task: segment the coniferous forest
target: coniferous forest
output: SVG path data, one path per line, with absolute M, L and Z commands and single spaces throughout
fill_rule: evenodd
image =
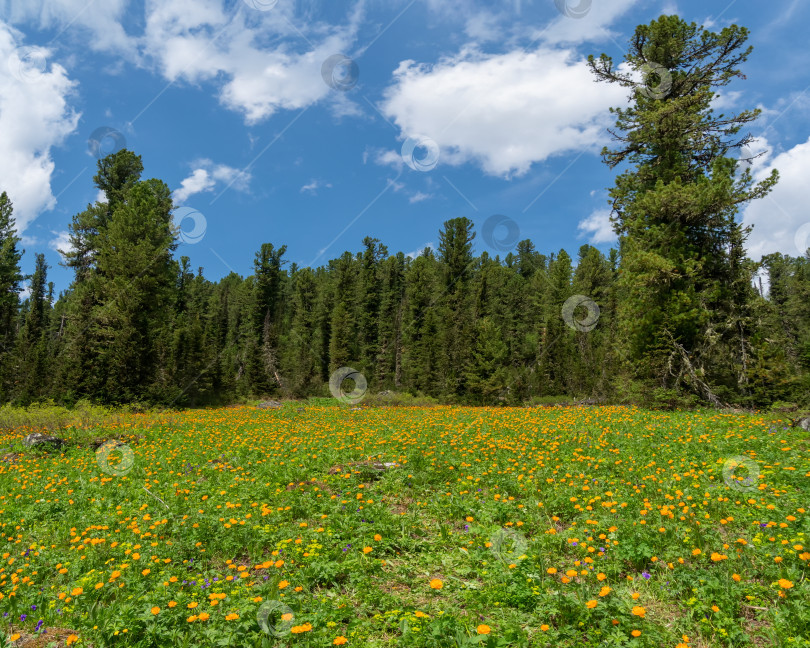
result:
M 718 91 L 739 75 L 749 53 L 746 29 L 732 25 L 715 34 L 669 15 L 636 29 L 626 61 L 647 75 L 643 83 L 623 74 L 607 55 L 588 59 L 596 81 L 626 85 L 632 102 L 616 110 L 611 146 L 603 150 L 603 161 L 617 172 L 610 196 L 619 246 L 606 255 L 588 244 L 572 251 L 546 249 L 526 239 L 500 257 L 476 252 L 477 233 L 468 217 L 449 217 L 441 227 L 438 246 L 413 259 L 368 236 L 357 248 L 312 269 L 287 262 L 284 241 L 265 241 L 255 253 L 254 274 L 210 281 L 177 252 L 179 231 L 173 222 L 171 191 L 160 179 L 144 179 L 148 161 L 125 148 L 100 160 L 94 182 L 105 198 L 74 215 L 70 228 L 72 246 L 63 255 L 75 278 L 68 289 L 56 296 L 43 255 L 23 257 L 10 199 L 0 196 L 0 389 L 3 401 L 22 404 L 49 399 L 70 404 L 82 398 L 109 404 L 137 402 L 177 406 L 219 404 L 250 397 L 326 395 L 329 376 L 346 365 L 364 374 L 372 393 L 387 390 L 430 396 L 440 401 L 473 404 L 520 404 L 551 395 L 662 406 L 706 404 L 762 407 L 778 401 L 805 402 L 810 391 L 810 251 L 801 258 L 775 253 L 755 262 L 745 254 L 747 231 L 740 223 L 740 208 L 765 196 L 778 181 L 777 173 L 757 184 L 738 153 L 752 138 L 745 131 L 760 111 L 716 116 L 710 105 Z M 26 282 L 31 286 L 25 299 L 18 297 Z M 766 275 L 766 290 L 755 278 Z

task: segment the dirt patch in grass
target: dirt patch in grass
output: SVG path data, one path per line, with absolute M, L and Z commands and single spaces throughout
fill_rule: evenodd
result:
M 17 633 L 21 635 L 18 640 L 9 644 L 15 648 L 43 648 L 47 647 L 60 648 L 67 646 L 67 640 L 69 636 L 74 635 L 78 636 L 78 632 L 70 629 L 53 627 L 44 629 L 44 632 L 33 634 L 27 633 L 20 629 L 16 629 L 12 626 L 10 630 L 9 635 Z M 81 644 L 90 648 L 88 644 L 85 643 Z

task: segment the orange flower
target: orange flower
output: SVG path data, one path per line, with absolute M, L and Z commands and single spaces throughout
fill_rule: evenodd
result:
M 363 553 L 366 554 L 370 553 L 373 549 L 371 548 L 373 547 L 367 546 L 363 548 Z
M 197 607 L 198 605 L 197 601 L 187 604 L 187 608 L 189 609 L 193 609 Z
M 699 548 L 695 548 L 697 549 L 692 550 L 692 555 L 695 556 L 699 556 L 702 552 Z
M 542 624 L 540 627 L 541 631 L 546 632 L 549 628 L 550 626 L 546 624 Z
M 736 582 L 740 582 L 741 578 L 741 576 L 740 575 L 735 573 L 735 574 L 732 575 L 732 579 Z
M 177 602 L 172 600 L 168 603 L 168 607 L 171 608 L 175 607 L 177 604 Z
M 160 611 L 160 608 L 156 606 L 153 606 L 150 611 L 153 615 L 157 615 Z
M 71 645 L 75 643 L 79 640 L 78 636 L 74 634 L 70 634 L 72 635 L 69 635 L 66 641 L 66 645 Z M 19 635 L 16 636 L 19 637 Z
M 486 635 L 490 634 L 491 630 L 489 626 L 484 624 L 480 624 L 477 628 L 477 633 L 480 635 Z
M 786 579 L 780 579 L 778 582 L 780 587 L 783 589 L 788 589 L 793 587 L 794 586 L 793 582 L 790 581 Z
M 631 633 L 633 637 L 638 637 L 641 635 L 641 631 L 636 629 L 631 632 Z
M 198 617 L 200 621 L 205 621 L 209 619 L 210 617 L 209 613 L 203 612 Z
M 239 615 L 235 613 L 229 613 L 225 618 L 226 621 L 236 620 L 239 619 Z
M 374 540 L 379 542 L 380 541 L 382 540 L 382 536 L 379 534 L 375 534 L 374 539 Z
M 339 636 L 334 639 L 333 644 L 334 645 L 344 645 L 344 644 L 348 643 L 348 639 L 343 636 Z
M 286 580 L 281 580 L 283 581 L 279 582 L 278 587 L 279 589 L 283 589 L 289 586 L 289 582 Z
M 196 615 L 192 615 L 187 618 L 187 622 L 191 623 L 197 620 L 198 617 Z
M 599 596 L 602 597 L 606 596 L 612 591 L 610 587 L 606 586 L 605 586 L 600 589 Z
M 587 609 L 592 609 L 596 607 L 598 603 L 597 600 L 589 600 L 586 604 Z
M 82 594 L 83 592 L 83 588 L 79 587 L 75 588 L 71 591 L 71 596 L 76 597 Z
M 551 575 L 553 575 L 557 573 L 557 569 L 553 567 L 551 567 L 547 569 L 547 573 Z
M 634 606 L 632 609 L 632 614 L 639 617 L 644 618 L 646 613 L 646 611 L 644 607 L 640 606 Z
M 443 586 L 443 582 L 439 579 L 432 579 L 429 584 L 432 589 L 440 590 Z

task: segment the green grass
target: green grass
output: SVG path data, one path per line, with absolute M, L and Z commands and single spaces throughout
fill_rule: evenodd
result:
M 83 440 L 119 438 L 95 453 L 85 442 L 53 454 L 23 450 L 19 440 L 32 429 L 32 421 L 2 429 L 0 461 L 0 609 L 3 613 L 0 644 L 19 646 L 71 645 L 88 646 L 331 646 L 345 638 L 348 646 L 633 646 L 810 646 L 808 563 L 810 546 L 808 434 L 776 416 L 711 412 L 655 412 L 622 407 L 578 408 L 345 407 L 321 400 L 266 410 L 244 407 L 157 414 L 110 413 L 62 428 Z M 46 639 L 34 632 L 41 619 Z

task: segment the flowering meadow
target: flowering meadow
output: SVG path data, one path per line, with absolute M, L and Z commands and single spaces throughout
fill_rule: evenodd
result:
M 51 452 L 22 449 L 21 439 L 32 429 L 8 429 L 0 435 L 0 646 L 410 646 L 630 646 L 635 647 L 810 646 L 810 487 L 810 436 L 775 416 L 714 412 L 654 412 L 625 407 L 564 408 L 350 407 L 317 401 L 266 410 L 246 407 L 121 416 L 107 426 L 75 431 L 77 438 L 114 439 L 96 448 L 82 442 Z

